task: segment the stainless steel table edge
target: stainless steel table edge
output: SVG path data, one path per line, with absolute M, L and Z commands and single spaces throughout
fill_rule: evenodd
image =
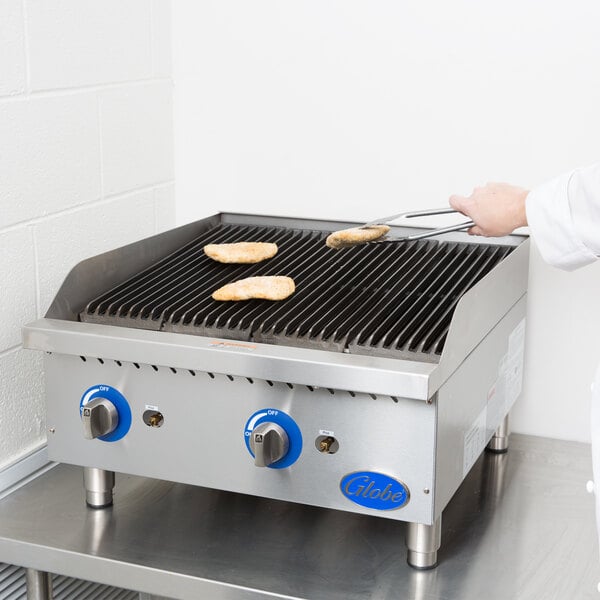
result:
M 211 580 L 162 570 L 133 563 L 127 563 L 102 557 L 12 540 L 0 537 L 0 562 L 17 565 L 45 572 L 53 573 L 144 593 L 161 596 L 176 600 L 189 600 L 193 598 L 205 598 L 213 600 L 259 600 L 276 598 L 283 600 L 308 600 L 298 596 L 292 596 L 254 589 L 226 582 Z

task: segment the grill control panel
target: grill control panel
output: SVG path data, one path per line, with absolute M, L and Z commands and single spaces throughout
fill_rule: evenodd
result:
M 436 407 L 419 401 L 393 399 L 299 385 L 213 373 L 187 371 L 104 359 L 83 361 L 80 357 L 52 353 L 44 356 L 48 395 L 48 453 L 51 460 L 94 468 L 313 505 L 385 516 L 390 519 L 426 523 L 433 513 L 435 493 L 423 494 L 422 489 L 436 490 L 433 479 L 436 417 Z M 379 488 L 387 500 L 388 495 L 378 481 L 354 481 L 348 489 L 353 498 L 346 497 L 339 484 L 350 473 L 386 474 L 412 490 L 412 499 L 400 510 L 376 510 L 352 501 L 360 484 L 368 494 Z M 117 410 L 118 422 L 114 430 L 91 440 L 84 438 L 83 409 L 97 399 L 110 401 Z
M 254 459 L 255 465 L 259 467 L 266 467 L 279 469 L 289 467 L 299 458 L 302 450 L 302 435 L 299 427 L 291 417 L 282 411 L 271 408 L 266 408 L 256 412 L 247 420 L 244 430 L 245 441 L 248 451 Z

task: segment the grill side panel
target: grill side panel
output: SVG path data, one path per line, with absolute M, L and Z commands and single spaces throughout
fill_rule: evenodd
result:
M 438 408 L 437 421 L 435 517 L 439 516 L 474 463 L 475 459 L 483 450 L 504 418 L 510 411 L 521 391 L 513 386 L 507 389 L 508 378 L 514 375 L 506 370 L 507 357 L 511 357 L 510 365 L 519 369 L 522 375 L 523 364 L 515 365 L 514 360 L 516 356 L 523 357 L 522 350 L 511 356 L 515 349 L 511 347 L 512 334 L 526 317 L 526 296 L 523 296 L 489 333 L 477 348 L 460 365 L 452 375 L 437 391 L 436 403 Z M 504 464 L 492 461 L 497 468 Z

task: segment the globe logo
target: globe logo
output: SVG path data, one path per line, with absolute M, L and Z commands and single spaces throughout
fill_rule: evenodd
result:
M 393 510 L 401 508 L 406 505 L 411 495 L 406 485 L 387 475 L 370 471 L 361 471 L 347 474 L 341 479 L 340 488 L 343 495 L 356 504 L 376 510 Z

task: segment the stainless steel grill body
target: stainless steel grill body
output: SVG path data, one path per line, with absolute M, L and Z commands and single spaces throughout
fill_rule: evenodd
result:
M 218 215 L 85 261 L 70 273 L 46 317 L 24 328 L 25 346 L 46 351 L 46 392 L 49 454 L 53 460 L 355 512 L 433 526 L 471 465 L 503 420 L 519 390 L 527 278 L 528 240 L 515 235 L 492 244 L 475 242 L 465 234 L 449 234 L 439 243 L 425 242 L 381 251 L 376 246 L 333 253 L 321 243 L 327 232 L 352 224 L 238 215 Z M 302 447 L 297 460 L 287 468 L 257 468 L 243 438 L 249 417 L 264 409 L 281 411 L 293 419 L 301 431 Z M 79 406 L 82 394 L 96 384 L 114 387 L 128 400 L 132 416 L 131 427 L 122 439 L 112 442 L 84 439 Z M 239 241 L 254 233 L 264 242 L 264 227 L 281 243 L 279 263 L 225 267 L 214 265 L 196 275 L 205 281 L 189 288 L 202 245 L 211 241 Z M 260 302 L 216 306 L 205 297 L 216 284 L 244 276 L 273 273 L 295 276 L 299 291 L 292 302 L 262 306 Z M 410 499 L 397 510 L 379 510 L 356 504 L 340 491 L 341 480 L 349 474 L 364 471 L 381 473 L 405 484 Z M 319 452 L 318 441 L 329 434 L 340 446 L 334 454 Z M 160 427 L 149 427 L 142 416 L 151 409 L 165 417 Z M 183 269 L 179 281 L 172 273 L 178 268 Z M 400 235 L 415 229 L 397 228 Z M 160 297 L 168 291 L 169 302 Z

